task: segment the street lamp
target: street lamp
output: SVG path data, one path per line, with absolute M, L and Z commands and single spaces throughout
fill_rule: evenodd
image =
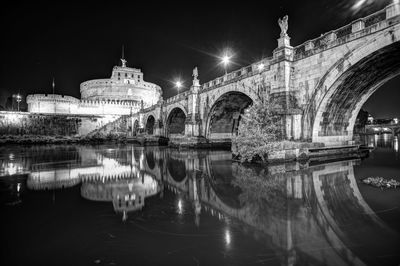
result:
M 230 62 L 231 57 L 227 55 L 224 55 L 221 59 L 222 62 L 224 66 L 225 72 L 225 76 L 227 73 L 227 67 Z
M 21 101 L 22 101 L 22 97 L 19 93 L 12 96 L 16 99 L 18 112 L 19 112 L 20 108 L 19 106 Z
M 179 95 L 179 91 L 182 86 L 182 82 L 179 80 L 175 82 L 175 86 L 177 87 L 178 93 Z

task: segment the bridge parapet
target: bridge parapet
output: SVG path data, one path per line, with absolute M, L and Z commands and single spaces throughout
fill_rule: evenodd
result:
M 374 13 L 366 17 L 358 19 L 349 24 L 337 29 L 324 34 L 317 38 L 309 40 L 302 44 L 294 47 L 294 60 L 299 60 L 313 55 L 336 46 L 340 45 L 379 31 L 390 26 L 395 23 L 398 23 L 400 12 L 400 4 L 394 4 L 388 6 L 384 9 Z
M 259 61 L 247 66 L 243 67 L 240 69 L 227 73 L 227 75 L 221 76 L 216 78 L 201 85 L 201 91 L 205 91 L 214 89 L 221 86 L 227 85 L 227 84 L 236 82 L 243 79 L 260 73 L 264 71 L 269 70 L 273 59 L 270 56 L 269 58 L 265 58 Z
M 185 98 L 189 95 L 189 91 L 185 91 L 183 92 L 182 92 L 178 94 L 167 99 L 166 100 L 165 102 L 168 104 L 174 103 L 179 101 L 184 98 Z

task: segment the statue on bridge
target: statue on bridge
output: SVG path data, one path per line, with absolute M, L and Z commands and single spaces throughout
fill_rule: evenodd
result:
M 123 58 L 120 59 L 122 63 L 122 67 L 126 67 L 127 60 L 126 60 Z
M 195 86 L 199 86 L 198 74 L 198 70 L 196 66 L 193 70 L 193 75 L 192 73 L 193 79 L 193 85 Z
M 191 75 L 195 78 L 193 79 L 197 79 L 198 75 L 198 70 L 196 66 L 193 70 L 193 74 Z
M 279 18 L 278 21 L 279 27 L 280 25 L 281 31 L 280 36 L 281 38 L 286 37 L 288 36 L 287 32 L 288 28 L 288 15 L 287 15 L 282 18 L 284 19 Z

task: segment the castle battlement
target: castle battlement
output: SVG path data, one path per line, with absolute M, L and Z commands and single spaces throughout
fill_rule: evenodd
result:
M 40 101 L 44 101 L 44 102 L 48 101 L 65 102 L 72 103 L 76 103 L 80 101 L 80 100 L 74 97 L 70 96 L 61 95 L 55 94 L 34 94 L 32 95 L 28 95 L 26 99 L 26 100 L 28 104 L 33 102 Z
M 28 111 L 34 113 L 59 114 L 110 115 L 127 115 L 139 111 L 142 105 L 149 106 L 159 101 L 162 96 L 162 89 L 157 85 L 143 80 L 143 74 L 140 69 L 126 67 L 126 60 L 122 59 L 123 66 L 114 66 L 110 79 L 97 79 L 85 81 L 80 84 L 81 100 L 74 97 L 54 94 L 35 94 L 27 96 Z

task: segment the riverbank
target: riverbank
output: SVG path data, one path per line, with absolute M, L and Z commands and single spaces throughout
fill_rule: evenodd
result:
M 114 134 L 104 135 L 99 134 L 91 137 L 71 136 L 65 136 L 57 135 L 53 136 L 41 135 L 6 135 L 0 136 L 0 144 L 32 145 L 33 144 L 43 145 L 54 144 L 99 144 L 108 142 L 115 143 L 135 143 L 141 146 L 167 146 L 179 149 L 220 149 L 232 151 L 232 159 L 235 161 L 241 161 L 240 156 L 234 146 L 233 147 L 229 141 L 219 142 L 199 141 L 199 139 L 189 139 L 176 145 L 176 141 L 162 137 L 150 136 L 137 136 L 133 138 L 128 138 L 124 135 L 118 135 Z M 363 150 L 357 145 L 331 147 L 326 147 L 321 143 L 313 143 L 301 142 L 283 141 L 275 144 L 273 149 L 264 155 L 264 159 L 256 155 L 251 161 L 251 163 L 262 164 L 266 163 L 271 164 L 295 161 L 327 161 L 339 158 L 352 158 L 359 157 Z
M 62 136 L 58 135 L 54 136 L 32 135 L 4 135 L 0 137 L 0 144 L 22 144 L 26 145 L 31 144 L 69 144 L 78 143 L 76 144 L 93 143 L 116 142 L 122 142 L 122 143 L 127 141 L 126 137 L 118 136 L 111 136 L 113 135 L 103 136 L 84 137 L 76 136 Z
M 262 157 L 260 151 L 254 152 L 250 161 L 247 157 L 244 161 L 237 147 L 232 146 L 232 156 L 233 160 L 242 162 L 246 161 L 251 163 L 264 164 L 269 164 L 284 163 L 294 161 L 307 161 L 312 162 L 316 161 L 320 162 L 340 159 L 359 158 L 364 157 L 369 150 L 357 145 L 327 146 L 322 143 L 301 142 L 287 141 L 282 141 L 274 143 L 262 150 Z

